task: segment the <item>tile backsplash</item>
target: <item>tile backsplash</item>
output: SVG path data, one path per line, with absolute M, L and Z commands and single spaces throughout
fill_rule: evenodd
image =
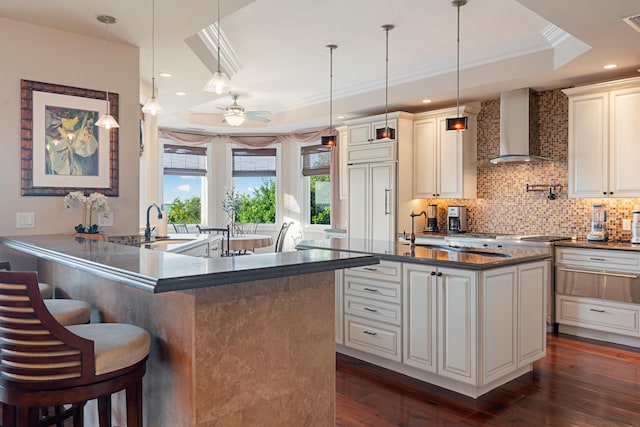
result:
M 468 207 L 468 226 L 470 231 L 481 232 L 528 234 L 561 235 L 585 238 L 590 229 L 592 204 L 604 204 L 607 208 L 607 229 L 611 240 L 630 240 L 631 232 L 622 230 L 622 219 L 631 219 L 634 205 L 640 205 L 640 199 L 619 198 L 603 199 L 571 199 L 567 197 L 568 175 L 568 98 L 559 89 L 538 92 L 539 126 L 539 143 L 540 155 L 556 159 L 557 162 L 487 164 L 486 159 L 499 153 L 500 99 L 494 99 L 482 102 L 481 111 L 478 117 L 478 184 L 477 199 L 428 199 L 427 204 L 436 203 L 438 207 L 440 228 L 446 228 L 446 208 L 450 205 L 463 205 Z M 547 191 L 526 191 L 527 184 L 545 186 L 556 185 L 557 195 L 556 200 L 549 200 Z

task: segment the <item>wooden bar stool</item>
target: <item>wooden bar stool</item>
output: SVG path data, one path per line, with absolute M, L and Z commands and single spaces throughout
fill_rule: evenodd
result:
M 0 401 L 2 405 L 3 427 L 34 427 L 54 424 L 65 418 L 73 417 L 74 427 L 82 425 L 82 408 L 88 400 L 97 399 L 100 427 L 110 427 L 111 394 L 126 389 L 127 426 L 132 427 L 142 427 L 142 379 L 145 372 L 151 337 L 145 330 L 133 325 L 109 323 L 80 325 L 65 327 L 56 320 L 46 307 L 38 288 L 37 274 L 33 272 L 0 271 Z M 40 408 L 54 406 L 71 405 L 63 413 L 43 416 Z
M 64 326 L 90 323 L 91 309 L 89 304 L 83 301 L 68 299 L 51 299 L 53 296 L 53 287 L 46 283 L 38 282 L 38 287 L 44 301 L 46 307 L 56 320 Z M 11 271 L 10 263 L 7 260 L 0 262 L 0 271 Z

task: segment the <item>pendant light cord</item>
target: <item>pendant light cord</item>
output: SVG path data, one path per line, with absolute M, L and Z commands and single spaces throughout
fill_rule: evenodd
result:
M 385 135 L 388 131 L 388 75 L 388 62 L 389 64 L 388 56 L 388 50 L 389 30 L 394 27 L 388 25 L 384 27 L 386 36 L 386 42 L 385 65 Z
M 460 81 L 460 2 L 457 5 L 457 95 L 456 110 L 457 108 L 456 116 L 460 118 L 459 105 Z
M 333 64 L 333 59 L 332 61 L 333 54 L 333 50 L 337 47 L 334 45 L 329 45 L 330 53 L 330 128 L 329 130 L 332 137 L 334 133 L 333 131 L 332 118 L 332 94 Z
M 220 21 L 220 0 L 218 0 L 217 5 L 217 13 L 218 17 L 217 18 L 217 44 L 218 56 L 217 60 L 218 64 L 217 69 L 218 72 L 221 72 L 220 59 L 220 34 L 221 30 Z
M 155 84 L 155 0 L 152 0 L 152 90 L 153 98 L 156 99 Z
M 107 20 L 105 23 L 106 27 L 107 39 L 106 44 L 107 42 L 106 50 L 107 56 L 106 54 L 107 61 L 109 60 L 110 48 L 110 38 L 109 27 L 109 23 Z M 107 78 L 106 99 L 107 105 L 107 109 L 106 114 L 110 115 L 110 109 L 109 90 L 110 80 L 108 76 Z

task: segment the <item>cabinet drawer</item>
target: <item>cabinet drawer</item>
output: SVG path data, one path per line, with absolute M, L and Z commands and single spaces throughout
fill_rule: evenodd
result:
M 373 280 L 361 277 L 352 276 L 345 274 L 344 278 L 345 294 L 398 304 L 401 304 L 401 284 L 379 280 Z
M 577 248 L 556 248 L 556 264 L 588 267 L 593 270 L 598 269 L 613 271 L 617 270 L 626 271 L 633 271 L 640 272 L 640 252 L 615 250 L 579 249 Z
M 355 315 L 369 319 L 387 322 L 399 326 L 401 325 L 401 309 L 400 305 L 387 303 L 382 301 L 368 298 L 361 298 L 350 295 L 345 296 L 345 313 Z
M 593 329 L 603 331 L 627 335 L 636 336 L 640 336 L 639 319 L 639 314 L 640 308 L 630 304 L 625 304 L 588 298 L 570 297 L 558 294 L 556 302 L 558 323 Z
M 401 331 L 400 327 L 395 326 L 351 316 L 347 315 L 345 318 L 345 345 L 349 347 L 399 362 L 401 361 Z
M 370 144 L 361 148 L 347 149 L 347 164 L 376 161 L 392 161 L 396 159 L 396 144 L 394 143 L 385 142 L 374 145 Z
M 388 281 L 393 281 L 400 282 L 402 277 L 401 268 L 401 263 L 390 261 L 381 260 L 379 264 L 370 266 L 356 267 L 346 270 L 345 271 L 345 275 L 362 277 L 374 279 L 380 279 Z

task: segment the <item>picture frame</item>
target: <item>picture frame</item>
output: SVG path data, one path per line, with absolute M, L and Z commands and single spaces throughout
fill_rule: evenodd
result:
M 21 80 L 21 188 L 23 196 L 63 196 L 72 191 L 80 191 L 85 193 L 98 192 L 108 196 L 117 197 L 119 193 L 118 137 L 119 133 L 117 128 L 105 129 L 97 127 L 95 123 L 102 114 L 106 113 L 107 106 L 106 97 L 108 92 L 26 80 Z M 109 92 L 109 113 L 118 121 L 119 95 Z

